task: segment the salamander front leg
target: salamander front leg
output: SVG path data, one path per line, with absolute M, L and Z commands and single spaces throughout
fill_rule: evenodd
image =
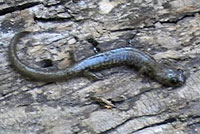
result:
M 137 74 L 137 78 L 140 77 L 147 72 L 147 68 L 145 67 L 141 67 L 143 68 L 140 68 L 138 73 Z
M 144 66 L 145 67 L 140 68 L 136 76 L 136 79 L 138 79 L 144 75 L 150 74 L 151 73 L 148 68 Z
M 141 68 L 138 73 L 136 77 L 137 78 L 139 76 L 144 75 L 148 75 L 150 78 L 152 76 L 152 72 L 150 68 L 148 68 L 145 66 Z M 150 83 L 149 78 L 145 77 L 143 77 L 143 80 L 146 81 L 151 85 L 151 81 Z
M 168 59 L 163 59 L 163 58 L 158 61 L 161 65 L 162 64 L 169 66 L 173 66 L 172 62 Z
M 86 71 L 84 72 L 84 76 L 88 78 L 90 80 L 96 81 L 101 80 L 103 80 L 103 77 L 102 76 L 98 76 L 98 75 L 92 72 Z

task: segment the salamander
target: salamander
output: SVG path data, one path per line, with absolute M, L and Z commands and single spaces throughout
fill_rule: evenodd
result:
M 65 80 L 73 77 L 80 76 L 84 76 L 92 78 L 99 78 L 92 72 L 98 69 L 101 69 L 116 66 L 126 65 L 138 70 L 140 74 L 141 73 L 146 75 L 160 83 L 166 86 L 170 86 L 175 87 L 181 86 L 185 83 L 186 79 L 185 75 L 184 75 L 183 71 L 174 68 L 158 62 L 150 55 L 135 48 L 129 47 L 119 48 L 97 54 L 93 56 L 87 58 L 65 69 L 51 70 L 48 68 L 35 68 L 31 67 L 20 61 L 19 57 L 17 56 L 16 49 L 17 43 L 20 41 L 18 40 L 31 32 L 26 31 L 22 31 L 24 32 L 17 33 L 11 40 L 8 51 L 10 61 L 13 67 L 21 74 L 34 80 L 50 82 L 53 82 L 61 80 Z

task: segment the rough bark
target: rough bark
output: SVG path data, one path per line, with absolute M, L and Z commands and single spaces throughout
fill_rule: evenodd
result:
M 76 133 L 83 134 L 103 133 L 116 134 L 187 134 L 196 134 L 200 133 L 200 67 L 200 37 L 200 1 L 198 0 L 86 0 L 0 0 L 0 78 L 0 134 L 42 133 L 47 134 L 72 134 Z M 158 60 L 163 58 L 169 60 L 173 66 L 178 66 L 186 70 L 189 75 L 186 83 L 183 87 L 175 88 L 165 87 L 145 76 L 137 77 L 137 72 L 133 69 L 126 67 L 117 67 L 100 71 L 97 72 L 104 76 L 104 80 L 94 82 L 85 78 L 79 77 L 65 81 L 52 83 L 36 82 L 26 79 L 15 71 L 10 65 L 7 51 L 10 40 L 16 33 L 24 30 L 35 31 L 34 33 L 23 38 L 18 47 L 18 54 L 22 61 L 31 66 L 40 67 L 41 60 L 48 59 L 53 59 L 53 66 L 60 68 L 64 68 L 72 64 L 71 56 L 70 52 L 74 52 L 75 62 L 95 54 L 93 50 L 97 40 L 101 52 L 115 48 L 129 46 L 134 47 L 151 54 Z M 116 106 L 110 109 L 102 107 L 91 99 L 91 96 L 99 96 L 112 102 Z

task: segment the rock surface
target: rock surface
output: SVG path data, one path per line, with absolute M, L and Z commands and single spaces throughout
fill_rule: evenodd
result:
M 200 134 L 200 129 L 200 54 L 200 1 L 196 0 L 112 0 L 31 0 L 27 1 L 23 0 L 0 0 L 0 112 L 0 134 L 76 134 L 94 134 L 94 133 L 117 134 Z M 97 72 L 104 76 L 104 80 L 94 82 L 82 77 L 78 77 L 67 81 L 51 83 L 35 82 L 24 78 L 11 67 L 9 62 L 7 50 L 11 39 L 16 33 L 24 30 L 33 31 L 33 34 L 26 36 L 18 45 L 18 55 L 23 62 L 34 67 L 40 67 L 42 61 L 49 59 L 53 60 L 53 67 L 62 68 L 70 66 L 73 62 L 71 58 L 71 51 L 74 54 L 75 62 L 79 61 L 89 56 L 94 55 L 94 48 L 96 44 L 100 52 L 116 48 L 128 46 L 134 47 L 152 54 L 157 60 L 166 59 L 174 65 L 186 70 L 188 77 L 186 84 L 179 88 L 164 87 L 158 83 L 144 76 L 138 78 L 136 71 L 126 67 L 117 67 Z M 91 100 L 91 96 L 99 96 L 111 102 L 116 106 L 112 108 L 103 107 Z M 44 66 L 51 65 L 50 63 Z

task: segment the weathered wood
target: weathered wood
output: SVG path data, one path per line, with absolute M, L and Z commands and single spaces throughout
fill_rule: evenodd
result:
M 200 62 L 200 37 L 200 19 L 199 15 L 200 9 L 200 2 L 189 0 L 175 0 L 171 1 L 167 0 L 131 0 L 127 1 L 123 0 L 32 0 L 27 1 L 23 0 L 0 0 L 0 68 L 0 134 L 34 133 L 57 134 L 69 134 L 73 133 L 86 134 L 100 133 L 119 134 L 176 134 L 196 134 L 200 133 L 200 73 L 199 68 Z M 136 72 L 130 68 L 126 67 L 118 67 L 99 71 L 106 79 L 94 82 L 84 78 L 75 78 L 67 81 L 54 83 L 34 82 L 23 77 L 14 70 L 10 65 L 7 52 L 9 43 L 14 34 L 24 30 L 35 31 L 34 33 L 23 38 L 19 43 L 18 54 L 21 60 L 30 66 L 39 67 L 42 60 L 51 58 L 54 62 L 54 67 L 64 68 L 74 63 L 71 60 L 71 52 L 74 52 L 75 62 L 84 58 L 95 54 L 93 49 L 96 40 L 99 43 L 97 47 L 102 51 L 120 47 L 131 46 L 147 52 L 151 54 L 158 60 L 164 58 L 169 60 L 176 66 L 185 69 L 189 76 L 185 85 L 179 88 L 170 88 L 164 87 L 158 83 L 144 76 L 138 77 Z M 91 98 L 91 96 L 101 97 L 105 100 L 114 105 L 114 107 L 107 109 L 94 102 Z M 92 41 L 88 42 L 89 37 Z

